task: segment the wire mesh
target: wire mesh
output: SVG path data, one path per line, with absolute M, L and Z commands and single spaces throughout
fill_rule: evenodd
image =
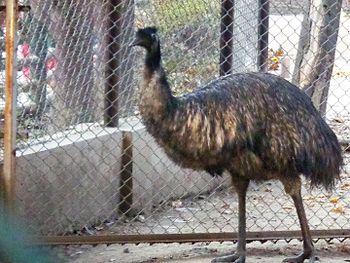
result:
M 18 86 L 17 111 L 17 174 L 16 197 L 20 216 L 28 221 L 27 227 L 33 232 L 46 235 L 95 234 L 134 234 L 236 232 L 238 222 L 237 199 L 227 174 L 220 178 L 214 178 L 207 174 L 180 168 L 169 159 L 144 128 L 138 109 L 138 86 L 141 81 L 143 52 L 129 48 L 136 27 L 156 25 L 161 36 L 163 61 L 173 93 L 179 95 L 193 90 L 219 75 L 221 1 L 191 0 L 156 0 L 96 1 L 88 0 L 72 1 L 60 0 L 54 1 L 32 0 L 19 2 L 32 8 L 29 12 L 21 12 L 18 19 L 17 80 Z M 270 0 L 269 14 L 267 70 L 294 82 L 300 68 L 307 71 L 318 50 L 308 50 L 310 58 L 305 59 L 301 43 L 306 40 L 313 44 L 314 29 L 308 30 L 308 21 L 319 18 L 320 6 L 313 6 L 321 1 Z M 334 64 L 328 83 L 328 94 L 323 99 L 325 118 L 342 142 L 349 142 L 350 72 L 350 33 L 349 3 L 345 1 L 340 12 L 340 24 L 337 42 L 325 52 L 335 52 Z M 299 230 L 298 221 L 292 202 L 277 181 L 251 185 L 248 193 L 247 210 L 247 231 Z M 350 187 L 348 145 L 344 150 L 344 168 L 341 181 L 332 194 L 319 190 L 309 191 L 306 183 L 303 194 L 311 229 L 347 229 L 350 222 Z M 234 4 L 232 71 L 237 72 L 256 71 L 259 52 L 258 15 L 259 9 L 258 0 L 236 0 Z M 1 44 L 0 64 L 1 106 L 3 112 L 4 50 Z M 4 27 L 1 23 L 0 39 L 4 38 Z M 342 1 L 333 1 L 335 6 Z

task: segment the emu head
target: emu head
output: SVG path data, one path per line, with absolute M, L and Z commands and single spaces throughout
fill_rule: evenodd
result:
M 130 46 L 140 46 L 145 48 L 148 52 L 151 52 L 156 51 L 159 47 L 159 37 L 157 33 L 157 29 L 154 27 L 148 27 L 140 29 L 136 32 L 135 38 L 131 44 Z

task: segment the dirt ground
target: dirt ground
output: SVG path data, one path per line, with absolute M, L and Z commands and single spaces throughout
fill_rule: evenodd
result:
M 111 224 L 96 234 L 179 233 L 199 232 L 236 231 L 237 225 L 237 215 L 236 210 L 237 202 L 235 194 L 226 189 L 200 198 L 190 198 L 174 201 L 155 213 L 135 221 Z M 107 262 L 130 263 L 149 263 L 153 262 L 174 263 L 199 263 L 210 262 L 213 257 L 234 252 L 235 246 L 232 242 L 217 243 L 213 241 L 212 243 L 179 244 L 141 244 L 137 245 L 129 244 L 124 245 L 74 246 L 53 248 L 55 252 L 63 262 L 82 263 L 103 263 Z M 299 225 L 296 215 L 288 196 L 284 195 L 278 184 L 272 183 L 252 187 L 248 193 L 247 214 L 247 225 L 249 231 L 286 230 L 299 230 Z M 342 182 L 337 191 L 330 194 L 325 194 L 320 191 L 313 191 L 312 195 L 305 190 L 304 195 L 304 202 L 306 206 L 311 229 L 338 228 L 349 229 L 349 189 L 350 184 L 349 170 L 342 175 Z M 252 242 L 247 245 L 247 263 L 276 262 L 282 262 L 284 257 L 298 254 L 302 249 L 302 243 L 293 239 L 289 244 L 285 241 L 271 242 Z M 319 240 L 315 245 L 320 262 L 350 262 L 350 239 L 343 241 L 335 240 Z M 268 202 L 272 197 L 275 202 Z
M 91 247 L 87 246 L 83 247 L 72 247 L 68 250 L 66 250 L 65 261 L 75 263 L 105 263 L 109 262 L 128 263 L 149 263 L 153 262 L 174 263 L 209 263 L 214 257 L 232 252 L 236 246 L 229 242 L 225 242 L 221 244 L 214 242 L 209 244 L 199 243 L 193 244 L 164 244 L 150 245 L 146 244 L 134 245 L 116 245 Z M 259 242 L 253 242 L 247 245 L 247 263 L 267 263 L 282 262 L 284 257 L 294 255 L 301 251 L 302 247 L 300 242 L 294 241 L 288 244 L 282 240 L 276 243 L 268 242 L 262 244 Z M 350 241 L 340 242 L 336 240 L 329 243 L 324 241 L 320 241 L 315 244 L 320 262 L 338 263 L 345 262 L 350 262 Z
M 212 193 L 170 201 L 155 212 L 130 221 L 110 223 L 106 226 L 95 227 L 95 234 L 121 234 L 182 233 L 233 232 L 237 231 L 237 199 L 235 193 L 229 189 L 219 189 Z M 200 263 L 209 262 L 216 256 L 234 252 L 235 246 L 232 242 L 216 243 L 177 244 L 139 244 L 113 245 L 56 247 L 52 250 L 63 262 L 82 263 L 102 263 L 106 262 L 131 263 L 149 263 L 153 262 L 176 263 Z M 280 185 L 273 182 L 269 182 L 259 185 L 252 185 L 248 191 L 247 202 L 247 231 L 296 230 L 300 229 L 295 210 L 289 197 L 283 193 Z M 341 181 L 333 193 L 326 193 L 320 190 L 308 191 L 305 184 L 303 198 L 311 229 L 349 229 L 350 223 L 350 163 L 350 157 L 346 154 L 344 171 Z M 296 240 L 289 243 L 283 241 L 262 243 L 258 242 L 252 242 L 247 245 L 247 263 L 274 262 L 282 262 L 284 257 L 298 254 L 302 249 L 302 243 Z M 350 262 L 350 239 L 343 241 L 335 240 L 319 240 L 315 245 L 320 262 Z

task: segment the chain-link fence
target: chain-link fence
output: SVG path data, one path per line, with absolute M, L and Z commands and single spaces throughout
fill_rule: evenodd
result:
M 311 229 L 350 229 L 350 179 L 346 144 L 350 136 L 350 31 L 350 5 L 349 1 L 245 0 L 228 1 L 188 0 L 116 0 L 104 1 L 30 0 L 18 2 L 20 6 L 29 6 L 19 13 L 17 51 L 17 88 L 16 207 L 21 218 L 26 219 L 28 228 L 35 233 L 46 235 L 67 235 L 76 233 L 125 235 L 130 234 L 196 233 L 237 232 L 237 199 L 227 174 L 219 178 L 181 168 L 173 163 L 145 130 L 138 111 L 138 87 L 142 77 L 143 51 L 129 47 L 137 27 L 153 25 L 157 27 L 161 38 L 163 62 L 173 93 L 179 96 L 219 76 L 223 63 L 235 72 L 264 70 L 280 75 L 306 89 L 344 145 L 344 167 L 341 180 L 332 194 L 320 190 L 308 191 L 306 186 L 303 194 Z M 250 186 L 247 203 L 247 231 L 286 231 L 299 229 L 296 213 L 290 199 L 275 181 Z M 5 50 L 1 43 L 0 83 L 2 99 L 1 108 L 3 114 L 5 71 L 4 64 Z M 313 69 L 325 74 L 324 78 L 312 78 Z M 2 19 L 0 38 L 4 39 L 6 33 Z M 320 35 L 327 39 L 320 45 Z M 327 56 L 327 63 L 321 61 L 322 56 Z M 222 52 L 226 47 L 233 54 Z M 322 31 L 324 23 L 331 26 Z M 324 12 L 331 12 L 330 16 L 323 16 Z M 319 69 L 317 62 L 325 67 Z

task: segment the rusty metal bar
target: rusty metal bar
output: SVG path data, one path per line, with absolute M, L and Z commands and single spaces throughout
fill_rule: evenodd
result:
M 33 244 L 44 245 L 91 245 L 106 244 L 147 243 L 151 244 L 154 243 L 184 243 L 207 242 L 218 242 L 231 241 L 236 242 L 238 239 L 238 233 L 200 233 L 178 234 L 164 234 L 134 235 L 112 235 L 90 236 L 54 236 L 40 237 L 35 240 Z M 284 240 L 289 241 L 295 239 L 302 239 L 301 231 L 265 231 L 263 232 L 247 232 L 247 242 L 259 241 L 263 242 L 267 241 Z M 350 229 L 339 229 L 335 230 L 315 230 L 311 231 L 313 239 L 350 238 Z
M 221 25 L 220 48 L 220 76 L 226 75 L 231 73 L 232 69 L 233 51 L 233 34 L 234 12 L 234 0 L 221 0 Z
M 259 71 L 262 72 L 267 72 L 268 68 L 268 43 L 269 37 L 268 39 L 269 31 L 269 0 L 259 0 L 259 4 L 258 25 L 258 60 L 257 62 Z
M 108 13 L 109 21 L 108 25 L 107 46 L 107 62 L 105 76 L 106 74 L 105 101 L 105 105 L 104 122 L 107 127 L 117 127 L 119 119 L 118 115 L 118 98 L 120 78 L 119 74 L 120 74 L 119 66 L 120 60 L 120 55 L 121 45 L 119 40 L 121 32 L 122 2 L 121 0 L 109 0 L 109 9 Z
M 16 32 L 16 25 L 18 8 L 18 4 L 17 0 L 6 0 L 6 54 L 6 65 L 5 70 L 6 74 L 5 87 L 4 132 L 4 155 L 3 178 L 2 176 L 4 205 L 10 215 L 14 209 L 13 203 L 14 199 L 15 179 L 15 150 L 16 128 L 16 54 L 15 40 Z
M 121 215 L 127 215 L 131 212 L 131 208 L 133 201 L 133 180 L 132 176 L 133 166 L 133 155 L 132 134 L 130 131 L 122 131 L 122 151 L 121 162 L 120 185 L 119 191 L 120 201 L 118 211 Z
M 31 9 L 32 8 L 28 5 L 19 5 L 18 8 L 18 12 L 29 12 Z M 1 5 L 0 8 L 0 12 L 6 11 L 6 5 Z

